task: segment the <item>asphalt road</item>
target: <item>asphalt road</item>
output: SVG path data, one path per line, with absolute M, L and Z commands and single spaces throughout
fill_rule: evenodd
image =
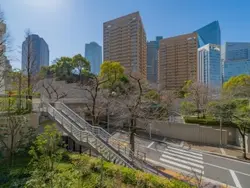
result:
M 222 157 L 202 152 L 195 151 L 188 148 L 184 148 L 180 145 L 169 143 L 165 144 L 156 142 L 149 140 L 140 138 L 136 138 L 136 148 L 146 153 L 147 159 L 149 162 L 153 163 L 158 166 L 164 167 L 166 169 L 173 170 L 180 173 L 186 174 L 200 178 L 204 177 L 206 181 L 216 182 L 220 182 L 230 186 L 241 188 L 250 188 L 250 163 L 240 161 L 224 157 Z M 117 133 L 113 136 L 125 141 L 123 142 L 128 142 L 128 138 L 125 134 Z

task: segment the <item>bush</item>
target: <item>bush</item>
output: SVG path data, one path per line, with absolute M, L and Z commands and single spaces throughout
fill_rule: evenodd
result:
M 199 118 L 199 119 L 196 117 L 191 117 L 185 116 L 187 117 L 184 117 L 185 122 L 188 123 L 193 124 L 197 124 L 209 126 L 220 126 L 220 121 L 215 119 L 209 118 L 204 118 L 206 119 Z M 236 125 L 234 123 L 230 122 L 223 122 L 223 127 L 236 127 Z

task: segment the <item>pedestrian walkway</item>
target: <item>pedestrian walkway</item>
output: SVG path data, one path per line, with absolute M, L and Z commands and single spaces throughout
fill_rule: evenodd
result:
M 160 158 L 161 163 L 162 163 L 166 166 L 167 166 L 171 169 L 177 170 L 179 171 L 183 171 L 190 174 L 194 174 L 203 175 L 204 173 L 203 159 L 203 155 L 200 153 L 186 150 L 169 146 L 164 150 L 164 151 Z

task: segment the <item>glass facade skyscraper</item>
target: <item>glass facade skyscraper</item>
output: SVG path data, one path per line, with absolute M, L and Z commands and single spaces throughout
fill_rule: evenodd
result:
M 90 62 L 91 68 L 91 72 L 95 74 L 99 74 L 100 70 L 100 67 L 102 63 L 102 47 L 95 42 L 92 42 L 88 44 L 85 44 L 85 58 Z
M 157 36 L 155 41 L 151 41 L 147 42 L 147 80 L 152 83 L 157 83 L 158 77 L 158 55 L 159 43 L 162 38 L 163 40 L 163 37 L 161 36 Z
M 197 33 L 198 43 L 198 47 L 201 47 L 209 43 L 212 44 L 221 45 L 221 33 L 219 23 L 218 21 L 215 21 L 195 31 Z
M 33 75 L 37 74 L 40 70 L 42 66 L 49 66 L 49 50 L 48 45 L 42 37 L 41 39 L 38 35 L 32 34 L 31 36 L 30 34 L 22 44 L 22 69 L 27 75 L 27 63 L 29 62 L 32 75 Z
M 203 46 L 198 49 L 198 58 L 197 63 L 198 61 L 197 68 L 197 81 L 198 81 L 207 85 L 211 87 L 216 88 L 220 87 L 222 83 L 220 56 L 220 46 L 218 45 L 212 44 L 208 44 L 204 46 Z
M 228 81 L 231 77 L 240 75 L 241 74 L 250 74 L 250 43 L 244 42 L 226 42 L 222 47 L 221 60 L 223 68 L 223 82 L 224 82 Z

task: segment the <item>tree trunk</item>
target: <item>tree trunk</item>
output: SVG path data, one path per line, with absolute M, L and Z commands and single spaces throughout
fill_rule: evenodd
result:
M 245 134 L 243 134 L 242 137 L 243 142 L 243 146 L 242 151 L 243 149 L 243 155 L 242 155 L 244 159 L 247 159 L 246 152 L 246 145 Z
M 135 124 L 135 120 L 133 119 L 130 120 L 131 122 L 130 128 L 131 126 L 130 132 L 131 130 L 130 135 L 130 143 L 131 149 L 134 153 L 135 151 L 135 135 L 136 131 Z

